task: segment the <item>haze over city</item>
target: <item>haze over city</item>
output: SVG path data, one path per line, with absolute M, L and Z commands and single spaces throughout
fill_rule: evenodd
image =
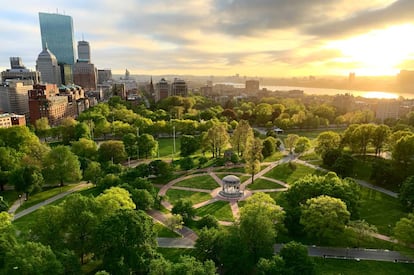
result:
M 71 1 L 20 1 L 12 5 L 3 3 L 0 15 L 2 46 L 0 50 L 0 70 L 8 68 L 9 56 L 20 56 L 27 67 L 34 69 L 37 55 L 42 51 L 39 25 L 38 12 L 56 12 L 73 16 L 75 40 L 85 39 L 91 43 L 93 63 L 102 68 L 111 68 L 116 75 L 125 72 L 126 67 L 134 74 L 154 74 L 231 75 L 236 74 L 252 76 L 285 77 L 307 75 L 346 75 L 351 71 L 359 75 L 395 75 L 402 69 L 412 69 L 414 65 L 414 38 L 409 34 L 414 32 L 414 0 L 370 0 L 350 1 L 341 0 L 329 1 L 286 0 L 238 1 L 115 1 L 111 0 Z

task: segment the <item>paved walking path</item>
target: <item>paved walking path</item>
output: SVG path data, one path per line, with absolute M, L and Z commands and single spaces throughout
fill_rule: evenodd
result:
M 317 257 L 332 258 L 346 259 L 359 260 L 374 260 L 378 261 L 399 262 L 414 263 L 413 259 L 403 255 L 396 251 L 392 251 L 379 249 L 350 248 L 327 247 L 307 246 L 308 250 L 309 256 Z M 278 253 L 283 246 L 283 244 L 276 244 L 274 247 L 276 253 Z
M 93 184 L 84 182 L 67 191 L 61 193 L 46 200 L 42 202 L 32 206 L 18 213 L 13 216 L 13 220 L 16 220 L 39 209 L 41 207 L 49 204 L 79 190 L 93 186 L 91 185 Z M 9 210 L 9 214 L 14 214 L 17 209 L 20 205 L 20 201 L 18 199 L 12 206 Z

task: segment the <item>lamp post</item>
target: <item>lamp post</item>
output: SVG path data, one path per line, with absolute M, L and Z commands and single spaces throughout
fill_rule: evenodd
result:
M 176 150 L 175 137 L 175 126 L 173 126 L 173 153 L 175 157 Z
M 19 196 L 20 206 L 22 204 L 21 200 L 22 196 L 20 193 Z

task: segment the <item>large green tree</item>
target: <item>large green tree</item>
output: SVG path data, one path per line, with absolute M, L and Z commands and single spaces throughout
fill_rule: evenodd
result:
M 95 238 L 96 254 L 102 258 L 103 268 L 113 274 L 131 274 L 131 272 L 142 273 L 148 272 L 150 260 L 154 258 L 157 244 L 155 231 L 153 229 L 153 224 L 152 219 L 141 210 L 136 211 L 134 210 L 123 209 L 109 216 L 101 222 L 96 231 Z
M 290 153 L 293 153 L 293 149 L 295 148 L 296 144 L 299 139 L 299 136 L 295 134 L 288 134 L 286 138 L 284 140 L 284 144 L 287 149 L 288 149 Z
M 26 196 L 26 199 L 29 199 L 29 194 L 35 191 L 39 191 L 44 183 L 44 180 L 40 169 L 34 166 L 25 165 L 15 170 L 11 173 L 9 181 L 15 186 L 15 190 L 19 192 L 24 192 Z
M 240 236 L 245 243 L 254 262 L 256 262 L 262 257 L 270 257 L 273 253 L 273 247 L 277 233 L 276 229 L 283 225 L 283 221 L 285 213 L 281 207 L 277 205 L 271 197 L 264 193 L 256 193 L 247 199 L 245 205 L 240 210 Z
M 399 198 L 401 202 L 406 209 L 410 211 L 414 211 L 414 176 L 411 176 L 404 180 L 404 181 L 400 189 Z
M 396 239 L 410 245 L 414 244 L 414 213 L 410 213 L 407 217 L 402 218 L 397 222 L 395 227 L 394 230 L 394 235 Z
M 248 121 L 244 120 L 240 120 L 231 137 L 230 142 L 234 150 L 236 150 L 237 154 L 241 156 L 245 150 L 245 148 L 247 140 L 253 137 L 253 131 L 248 122 Z
M 113 140 L 109 140 L 109 141 L 102 142 L 98 150 L 99 161 L 104 162 L 111 161 L 114 163 L 119 163 L 123 161 L 127 158 L 127 156 L 124 145 L 122 141 Z
M 228 144 L 229 140 L 229 136 L 225 127 L 223 124 L 216 124 L 211 127 L 203 137 L 203 143 L 204 147 L 211 151 L 213 156 L 217 158 L 221 156 L 222 151 L 225 149 Z
M 319 242 L 325 242 L 330 241 L 338 237 L 345 229 L 345 225 L 349 222 L 350 214 L 344 202 L 337 198 L 336 198 L 323 195 L 315 198 L 308 199 L 302 207 L 302 212 L 300 222 L 309 236 L 316 237 Z
M 310 275 L 315 274 L 315 265 L 312 259 L 308 254 L 308 249 L 302 244 L 297 242 L 291 241 L 283 246 L 279 254 L 282 258 L 284 262 L 284 269 L 282 274 L 291 275 L 299 274 L 306 275 Z
M 50 182 L 59 182 L 61 186 L 66 182 L 73 182 L 81 180 L 82 174 L 80 168 L 80 164 L 77 157 L 69 148 L 65 146 L 60 145 L 53 148 L 47 155 L 44 162 L 44 167 L 43 174 L 46 180 Z
M 336 133 L 331 131 L 326 131 L 328 132 L 323 132 L 319 134 L 316 140 L 316 145 L 315 149 L 316 153 L 317 153 L 323 157 L 325 153 L 331 150 L 338 149 L 340 145 L 341 140 L 340 135 Z
M 145 158 L 151 157 L 152 156 L 156 156 L 158 149 L 158 143 L 151 134 L 142 134 L 138 139 L 138 145 L 140 153 L 140 155 L 145 156 Z
M 192 206 L 192 204 L 190 200 L 186 199 L 179 199 L 174 205 L 171 212 L 174 214 L 180 214 L 183 218 L 184 223 L 188 224 L 187 223 L 195 216 L 195 210 Z
M 247 142 L 243 156 L 245 161 L 245 171 L 251 175 L 251 181 L 253 184 L 254 180 L 254 175 L 260 171 L 260 163 L 263 158 L 262 151 L 263 147 L 262 142 L 259 138 L 255 138 L 251 137 L 247 140 Z

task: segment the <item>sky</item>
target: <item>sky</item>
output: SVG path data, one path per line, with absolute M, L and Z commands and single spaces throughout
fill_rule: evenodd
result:
M 414 0 L 212 0 L 54 0 L 0 0 L 0 34 L 2 38 L 0 48 L 0 71 L 9 68 L 9 56 L 20 56 L 27 68 L 34 69 L 36 59 L 41 50 L 41 42 L 38 12 L 59 13 L 69 15 L 73 18 L 75 42 L 84 39 L 90 42 L 92 61 L 99 69 L 110 68 L 114 74 L 123 74 L 127 68 L 132 74 L 161 75 L 165 74 L 214 75 L 230 75 L 274 77 L 333 75 L 348 75 L 349 71 L 360 75 L 396 75 L 400 69 L 414 69 Z

